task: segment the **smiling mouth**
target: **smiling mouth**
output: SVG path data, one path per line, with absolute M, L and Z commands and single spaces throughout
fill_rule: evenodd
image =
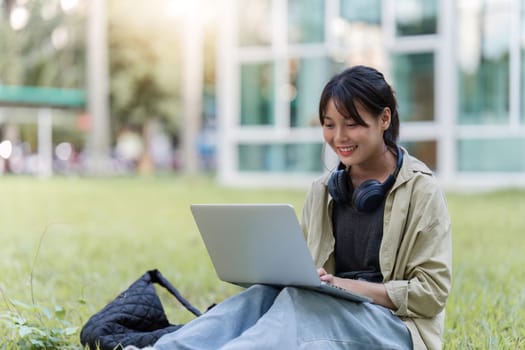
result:
M 357 146 L 345 146 L 343 147 L 337 147 L 338 150 L 340 154 L 344 156 L 348 156 L 352 154 L 357 148 Z

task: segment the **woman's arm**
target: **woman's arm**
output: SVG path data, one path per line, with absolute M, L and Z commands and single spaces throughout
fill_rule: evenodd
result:
M 382 245 L 383 251 L 382 261 L 385 268 L 382 272 L 384 277 L 384 286 L 391 300 L 396 307 L 395 315 L 407 317 L 428 318 L 434 317 L 442 311 L 446 304 L 451 285 L 451 232 L 450 221 L 445 197 L 434 177 L 418 174 L 403 186 L 397 189 L 393 196 L 391 211 L 385 213 L 386 222 Z M 398 233 L 402 232 L 401 240 L 397 241 Z
M 380 283 L 376 283 L 360 280 L 355 280 L 337 277 L 327 273 L 323 268 L 319 268 L 318 273 L 322 281 L 359 294 L 371 298 L 373 303 L 380 305 L 393 310 L 397 309 L 388 295 L 384 284 Z

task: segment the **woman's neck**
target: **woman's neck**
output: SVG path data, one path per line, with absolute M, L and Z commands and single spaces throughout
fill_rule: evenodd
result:
M 367 160 L 361 164 L 352 166 L 349 170 L 349 174 L 353 184 L 356 188 L 363 182 L 370 179 L 375 179 L 384 182 L 395 170 L 397 161 L 395 155 L 385 146 L 384 150 L 372 156 Z

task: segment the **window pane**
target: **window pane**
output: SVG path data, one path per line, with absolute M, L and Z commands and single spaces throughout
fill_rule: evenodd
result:
M 396 54 L 392 56 L 393 85 L 399 105 L 399 115 L 401 121 L 430 121 L 434 120 L 434 53 L 424 53 L 422 54 Z
M 485 171 L 504 172 L 525 172 L 525 139 L 515 138 L 506 138 L 502 139 L 480 139 L 458 140 L 458 169 L 461 171 L 476 171 L 481 172 Z
M 431 170 L 435 171 L 437 168 L 437 143 L 434 139 L 429 141 L 418 141 L 404 142 L 400 142 L 401 146 L 405 147 L 409 153 L 425 163 Z
M 239 171 L 284 172 L 320 172 L 323 170 L 322 149 L 322 145 L 317 143 L 313 144 L 240 144 L 238 148 Z
M 274 73 L 273 64 L 243 64 L 241 68 L 241 125 L 271 125 L 274 121 L 274 79 L 273 77 Z
M 318 119 L 318 108 L 319 100 L 322 89 L 331 76 L 343 69 L 343 64 L 337 63 L 330 59 L 325 57 L 318 58 L 296 59 L 289 60 L 290 70 L 290 97 L 290 126 L 295 127 L 316 126 L 319 124 Z
M 509 118 L 509 68 L 510 8 L 508 0 L 482 2 L 469 0 L 460 0 L 458 4 L 458 30 L 459 92 L 459 105 L 458 118 L 460 124 L 497 124 L 506 123 Z
M 525 125 L 525 47 L 522 47 L 521 50 L 521 83 L 520 81 L 521 87 L 520 111 L 521 119 L 521 123 Z
M 253 46 L 270 45 L 271 43 L 272 22 L 271 13 L 271 0 L 238 0 L 237 10 L 238 8 L 238 20 L 239 28 L 238 33 L 240 46 Z M 247 11 L 243 9 L 250 9 Z
M 520 110 L 521 118 L 521 122 L 525 125 L 525 0 L 521 0 L 521 41 L 520 39 L 521 46 L 521 103 Z
M 318 43 L 324 41 L 324 32 L 325 4 L 325 0 L 288 0 L 288 39 L 290 43 Z
M 344 58 L 349 66 L 360 64 L 364 64 L 376 67 L 381 70 L 385 65 L 384 46 L 383 31 L 381 27 L 381 4 L 380 0 L 340 0 L 340 17 L 334 18 L 330 24 L 331 34 L 339 47 L 345 50 L 349 49 L 350 53 Z
M 401 36 L 435 34 L 437 31 L 437 0 L 395 0 L 396 20 L 396 35 Z
M 340 11 L 341 17 L 349 22 L 356 22 L 367 23 L 371 24 L 380 25 L 381 21 L 381 0 L 340 0 Z

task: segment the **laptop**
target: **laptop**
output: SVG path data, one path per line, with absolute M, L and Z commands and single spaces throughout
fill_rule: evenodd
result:
M 261 284 L 277 286 L 294 286 L 318 291 L 358 302 L 372 301 L 368 297 L 322 282 L 319 277 L 311 255 L 309 251 L 293 207 L 288 204 L 193 204 L 190 208 L 219 280 L 245 287 L 255 284 Z

